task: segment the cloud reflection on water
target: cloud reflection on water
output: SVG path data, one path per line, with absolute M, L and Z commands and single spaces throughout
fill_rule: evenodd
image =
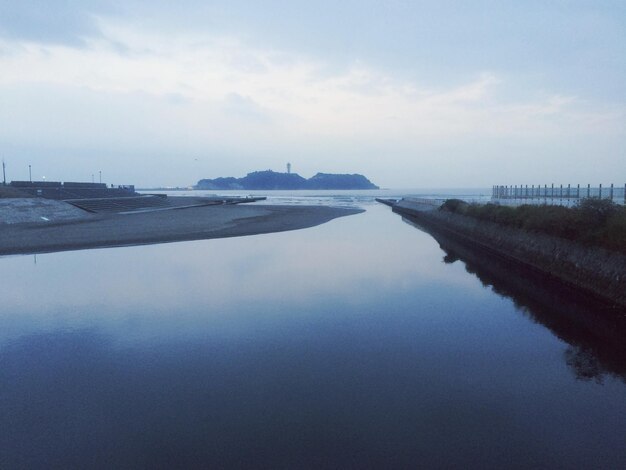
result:
M 29 317 L 34 324 L 67 327 L 113 321 L 124 323 L 126 317 L 137 317 L 152 321 L 195 315 L 199 317 L 233 315 L 247 306 L 263 305 L 268 312 L 295 314 L 304 306 L 323 301 L 366 305 L 376 299 L 442 282 L 463 290 L 469 295 L 482 295 L 480 286 L 462 271 L 445 266 L 430 237 L 409 227 L 402 227 L 383 207 L 370 207 L 367 215 L 342 218 L 312 229 L 247 237 L 38 255 L 36 265 L 31 256 L 5 258 L 0 260 L 4 276 L 0 291 L 5 306 L 0 323 L 25 323 Z M 116 334 L 124 335 L 123 327 Z

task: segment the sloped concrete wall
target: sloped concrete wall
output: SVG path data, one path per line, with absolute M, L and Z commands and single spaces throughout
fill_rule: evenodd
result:
M 541 271 L 557 278 L 569 284 L 585 290 L 616 304 L 626 307 L 626 256 L 595 247 L 590 247 L 555 237 L 508 227 L 462 215 L 438 210 L 424 211 L 395 206 L 393 211 L 413 217 L 426 228 L 441 231 L 447 235 L 474 247 Z
M 76 207 L 64 202 L 39 198 L 9 198 L 5 199 L 0 199 L 0 225 L 5 224 L 34 223 L 44 223 L 82 219 L 92 217 L 89 213 Z

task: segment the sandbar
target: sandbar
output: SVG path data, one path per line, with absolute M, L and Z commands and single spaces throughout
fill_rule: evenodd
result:
M 101 214 L 85 219 L 47 223 L 4 225 L 0 229 L 0 255 L 32 254 L 85 249 L 126 246 L 242 236 L 302 229 L 322 224 L 336 218 L 361 213 L 362 209 L 319 206 L 243 205 L 218 205 L 129 214 Z

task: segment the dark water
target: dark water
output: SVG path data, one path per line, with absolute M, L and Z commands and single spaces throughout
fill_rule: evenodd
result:
M 619 320 L 607 320 L 582 301 L 545 290 L 511 270 L 508 283 L 498 284 L 499 271 L 464 259 L 457 251 L 407 223 L 384 206 L 368 205 L 368 212 L 306 230 L 242 238 L 54 254 L 0 259 L 0 468 L 42 467 L 266 467 L 270 468 L 475 467 L 625 468 L 626 464 L 626 366 Z

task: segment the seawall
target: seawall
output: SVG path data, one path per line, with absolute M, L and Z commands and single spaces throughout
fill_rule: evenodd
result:
M 465 245 L 551 276 L 566 284 L 582 290 L 605 302 L 626 308 L 626 256 L 597 247 L 588 247 L 570 241 L 547 235 L 506 227 L 459 214 L 442 211 L 402 201 L 393 206 L 393 211 L 410 218 L 429 231 L 437 231 Z
M 2 198 L 0 201 L 0 226 L 12 224 L 34 223 L 44 224 L 52 222 L 56 222 L 89 219 L 92 215 L 85 211 L 65 202 L 40 198 Z

